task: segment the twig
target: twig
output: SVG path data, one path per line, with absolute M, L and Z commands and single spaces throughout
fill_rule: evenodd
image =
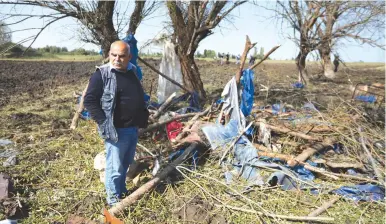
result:
M 143 149 L 153 157 L 156 157 L 156 155 L 155 155 L 148 149 L 144 146 L 139 143 L 136 144 L 141 147 Z
M 239 211 L 256 214 L 261 215 L 266 215 L 267 217 L 284 219 L 288 220 L 301 221 L 307 221 L 326 222 L 333 222 L 334 220 L 334 218 L 326 217 L 315 217 L 295 216 L 278 215 L 274 214 L 264 214 L 264 213 L 253 210 L 236 207 L 224 204 L 222 205 L 218 205 L 214 204 L 217 206 L 224 207 L 234 210 Z
M 321 206 L 309 214 L 308 213 L 308 217 L 316 217 L 321 214 L 329 208 L 336 202 L 341 198 L 339 197 L 337 197 L 325 203 Z
M 334 219 L 333 218 L 325 217 L 309 217 L 289 216 L 272 214 L 267 211 L 255 202 L 240 193 L 227 185 L 216 179 L 206 175 L 190 170 L 182 166 L 177 166 L 176 169 L 178 171 L 186 178 L 189 180 L 205 192 L 214 199 L 220 203 L 222 204 L 216 206 L 223 206 L 228 208 L 231 209 L 245 212 L 252 213 L 273 218 L 277 218 L 290 220 L 307 221 L 334 221 Z M 229 189 L 235 193 L 240 197 L 253 204 L 259 207 L 263 212 L 259 212 L 254 210 L 245 209 L 237 207 L 230 206 L 226 204 L 211 194 L 201 186 L 199 185 L 180 170 L 181 169 L 183 169 L 193 174 L 198 175 L 202 177 L 208 178 L 208 179 L 216 182 L 224 186 Z
M 385 181 L 383 179 L 382 175 L 378 169 L 377 165 L 374 158 L 373 158 L 371 154 L 367 148 L 365 143 L 364 141 L 364 137 L 361 131 L 361 128 L 358 128 L 358 131 L 360 136 L 360 140 L 362 147 L 365 151 L 372 166 L 376 176 L 377 176 L 378 180 L 384 184 L 382 185 L 385 185 Z

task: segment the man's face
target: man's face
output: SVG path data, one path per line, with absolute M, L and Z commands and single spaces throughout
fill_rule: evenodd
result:
M 128 52 L 128 49 L 125 47 L 121 45 L 116 45 L 118 46 L 114 46 L 110 49 L 109 58 L 110 62 L 114 68 L 115 68 L 122 71 L 126 71 L 128 64 L 131 58 L 131 56 Z

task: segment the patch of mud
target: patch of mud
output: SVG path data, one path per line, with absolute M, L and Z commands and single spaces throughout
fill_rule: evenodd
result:
M 194 198 L 193 200 L 189 201 L 178 200 L 176 203 L 176 207 L 180 209 L 172 214 L 178 219 L 183 222 L 192 222 L 196 223 L 197 222 L 207 224 L 223 224 L 227 223 L 226 219 L 222 216 L 215 214 L 215 207 L 209 204 L 198 198 Z

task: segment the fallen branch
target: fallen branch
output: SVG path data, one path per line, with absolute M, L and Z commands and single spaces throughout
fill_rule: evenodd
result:
M 80 101 L 78 110 L 76 111 L 72 120 L 72 122 L 70 128 L 71 129 L 73 130 L 76 129 L 79 117 L 82 112 L 84 108 L 84 100 L 88 87 L 88 83 L 84 90 L 82 94 L 81 100 Z
M 154 188 L 174 170 L 177 165 L 178 165 L 187 159 L 191 153 L 197 146 L 198 145 L 194 143 L 184 150 L 184 151 L 175 161 L 170 164 L 150 181 L 143 185 L 135 191 L 118 203 L 113 207 L 109 209 L 109 213 L 114 216 L 124 211 L 124 209 L 131 205 L 141 198 L 144 194 L 150 191 Z
M 294 160 L 294 156 L 270 152 L 270 150 L 266 147 L 262 145 L 256 144 L 254 144 L 255 147 L 259 150 L 260 150 L 258 153 L 259 156 L 266 156 L 272 158 L 277 158 L 286 162 L 289 163 Z M 335 175 L 335 174 L 316 167 L 314 167 L 307 163 L 301 162 L 298 163 L 304 166 L 304 168 L 305 168 L 313 172 L 318 173 L 325 176 L 335 180 L 337 180 L 340 178 Z
M 314 162 L 324 164 L 332 168 L 336 168 L 337 169 L 341 168 L 345 169 L 350 168 L 359 169 L 363 170 L 364 168 L 364 166 L 363 165 L 359 163 L 355 163 L 341 162 L 339 163 L 328 161 L 324 159 L 318 159 L 318 160 Z
M 278 49 L 281 45 L 278 45 L 274 47 L 266 54 L 264 56 L 260 61 L 253 65 L 248 68 L 252 70 L 255 68 L 269 57 L 272 53 Z
M 166 79 L 180 88 L 192 94 L 193 93 L 186 88 L 174 80 L 164 74 L 155 68 L 140 57 L 138 55 L 138 60 L 145 64 L 147 66 L 152 70 Z
M 255 43 L 251 43 L 250 39 L 247 34 L 246 39 L 245 47 L 243 53 L 241 57 L 241 61 L 240 65 L 239 70 L 236 74 L 236 79 L 237 85 L 240 81 L 240 80 L 244 66 L 247 56 L 248 52 L 257 44 Z
M 304 134 L 299 132 L 293 131 L 292 130 L 285 127 L 279 127 L 265 123 L 263 124 L 265 124 L 267 128 L 269 128 L 273 131 L 290 135 L 292 136 L 301 138 L 306 140 L 313 141 L 319 141 L 323 140 L 321 138 L 308 135 Z M 256 127 L 257 126 L 261 126 L 260 125 L 261 122 L 255 122 Z
M 159 108 L 151 117 L 152 120 L 156 120 L 157 119 L 162 115 L 164 111 L 173 101 L 176 97 L 177 95 L 175 91 L 173 94 L 171 94 Z
M 143 134 L 144 133 L 152 130 L 156 128 L 166 124 L 173 121 L 182 119 L 194 116 L 198 113 L 189 113 L 187 114 L 177 115 L 170 119 L 163 121 L 158 122 L 150 125 L 145 129 L 140 129 L 139 131 L 139 135 Z
M 375 160 L 372 156 L 370 152 L 369 151 L 366 146 L 364 137 L 361 131 L 361 128 L 358 128 L 358 131 L 360 136 L 360 140 L 362 147 L 366 153 L 374 171 L 376 176 L 377 176 L 378 180 L 383 183 L 384 186 L 385 184 L 385 180 L 384 180 L 382 175 L 378 168 L 378 167 Z
M 308 217 L 316 217 L 321 214 L 329 208 L 336 202 L 341 198 L 339 197 L 337 197 L 325 203 L 321 206 L 309 214 L 308 213 Z
M 187 123 L 183 129 L 177 136 L 174 140 L 173 138 L 173 143 L 178 143 L 191 128 L 192 126 L 199 117 L 203 116 L 209 112 L 211 108 L 211 106 L 210 105 L 207 109 L 200 113 L 198 113 Z

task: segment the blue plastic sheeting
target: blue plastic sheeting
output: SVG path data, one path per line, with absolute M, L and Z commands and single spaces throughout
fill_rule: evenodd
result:
M 254 86 L 253 82 L 254 78 L 254 74 L 252 70 L 248 69 L 243 71 L 242 77 L 241 79 L 241 83 L 243 87 L 241 98 L 240 110 L 241 110 L 244 115 L 245 116 L 249 116 L 251 112 L 253 107 L 254 95 Z
M 123 41 L 130 45 L 130 50 L 132 57 L 130 61 L 130 63 L 134 64 L 137 68 L 137 75 L 140 81 L 141 80 L 143 76 L 141 68 L 137 63 L 138 55 L 139 51 L 137 47 L 137 41 L 134 36 L 135 35 L 130 34 L 121 40 Z
M 185 148 L 184 148 L 177 150 L 171 153 L 168 158 L 169 160 L 170 161 L 171 161 L 179 157 L 185 150 Z M 193 168 L 195 168 L 197 164 L 198 158 L 198 151 L 196 148 L 193 152 L 192 159 Z
M 286 111 L 286 109 L 283 105 L 279 104 L 273 104 L 272 107 L 272 112 L 275 116 L 276 115 L 279 113 L 285 113 Z
M 304 84 L 300 82 L 296 81 L 298 82 L 296 82 L 291 85 L 295 88 L 299 88 L 300 89 L 304 88 Z
M 205 135 L 211 146 L 212 150 L 216 150 L 220 147 L 226 147 L 226 144 L 229 143 L 237 136 L 238 132 L 238 122 L 232 119 L 224 126 L 220 124 L 210 124 L 203 127 L 202 126 L 202 130 Z
M 382 187 L 377 185 L 369 184 L 358 184 L 360 185 L 348 186 L 343 186 L 336 190 L 334 190 L 331 192 L 342 196 L 345 198 L 351 199 L 355 201 L 375 201 L 384 200 L 385 196 L 385 188 Z
M 364 102 L 372 103 L 376 102 L 376 97 L 373 95 L 364 96 L 366 95 L 361 95 L 359 96 L 358 96 L 354 99 Z

